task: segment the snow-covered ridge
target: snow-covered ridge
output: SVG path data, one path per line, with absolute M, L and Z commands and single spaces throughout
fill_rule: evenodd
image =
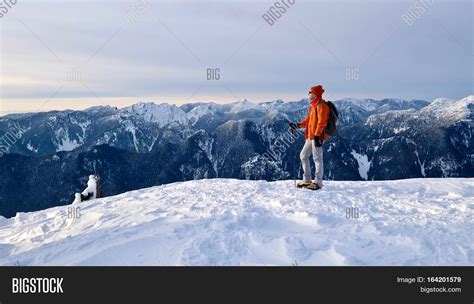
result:
M 196 123 L 200 118 L 206 115 L 211 115 L 217 111 L 219 107 L 215 104 L 211 103 L 207 103 L 205 104 L 199 105 L 193 108 L 188 112 L 186 114 L 188 121 L 192 124 Z
M 160 127 L 168 124 L 172 122 L 176 122 L 182 124 L 186 123 L 187 121 L 186 113 L 181 109 L 175 105 L 166 103 L 156 104 L 152 102 L 145 103 L 138 103 L 120 110 L 121 113 L 129 113 L 133 115 L 138 115 L 142 117 L 145 121 L 157 123 Z
M 440 98 L 436 99 L 426 107 L 421 110 L 422 113 L 433 113 L 437 118 L 441 118 L 447 120 L 453 121 L 467 119 L 473 114 L 470 113 L 474 112 L 474 95 L 470 95 L 460 100 L 457 100 L 445 98 Z
M 397 110 L 386 111 L 381 113 L 377 113 L 368 117 L 366 121 L 366 125 L 372 125 L 375 123 L 383 121 L 387 124 L 396 122 L 401 123 L 405 123 L 411 120 L 414 123 L 418 122 L 422 124 L 434 124 L 439 121 L 444 126 L 454 124 L 466 120 L 472 120 L 474 112 L 474 95 L 472 95 L 459 100 L 444 98 L 440 98 L 436 99 L 426 106 L 417 111 L 415 109 Z M 394 130 L 395 135 L 408 126 L 402 127 L 401 125 L 398 131 Z
M 474 195 L 474 179 L 417 179 L 376 182 L 329 181 L 321 191 L 313 191 L 295 188 L 292 181 L 265 182 L 227 179 L 199 180 L 165 185 L 125 193 L 117 196 L 29 213 L 19 213 L 16 217 L 8 219 L 0 217 L 0 265 L 293 265 L 474 265 L 474 250 L 472 246 Z M 75 219 L 67 214 L 77 215 Z
M 146 121 L 156 123 L 161 127 L 171 123 L 180 123 L 178 124 L 195 123 L 200 118 L 206 115 L 215 113 L 216 111 L 221 110 L 225 113 L 237 113 L 248 110 L 253 109 L 258 107 L 258 105 L 247 100 L 243 100 L 228 104 L 221 104 L 209 103 L 195 104 L 193 108 L 187 112 L 183 109 L 173 104 L 163 103 L 156 104 L 152 102 L 141 102 L 119 110 L 121 114 L 137 115 L 141 117 Z
M 28 155 L 45 155 L 57 152 L 84 149 L 94 145 L 105 144 L 138 152 L 148 152 L 163 139 L 175 142 L 189 134 L 193 128 L 204 129 L 209 132 L 228 121 L 252 121 L 260 125 L 276 122 L 300 120 L 306 113 L 308 106 L 308 99 L 287 102 L 277 100 L 261 103 L 255 103 L 245 100 L 227 104 L 207 103 L 190 103 L 179 106 L 166 103 L 141 102 L 121 109 L 109 106 L 99 106 L 80 111 L 65 110 L 27 115 L 15 115 L 0 119 L 0 129 L 5 130 L 17 120 L 28 129 L 19 144 L 12 148 L 11 152 Z M 386 99 L 381 100 L 348 98 L 334 101 L 341 113 L 339 122 L 341 127 L 362 123 L 370 126 L 390 121 L 394 124 L 392 128 L 394 134 L 402 133 L 417 124 L 425 125 L 436 120 L 438 126 L 446 127 L 468 120 L 472 121 L 474 109 L 473 103 L 474 95 L 458 100 L 440 98 L 433 101 Z
M 141 102 L 125 108 L 118 110 L 119 112 L 143 117 L 146 121 L 157 123 L 160 127 L 174 122 L 181 124 L 189 123 L 193 124 L 198 121 L 201 117 L 208 115 L 212 115 L 219 111 L 223 113 L 239 113 L 251 110 L 260 111 L 262 115 L 269 114 L 274 115 L 279 111 L 287 112 L 297 110 L 299 105 L 303 102 L 306 107 L 307 99 L 291 102 L 285 102 L 281 100 L 259 103 L 254 103 L 246 99 L 228 104 L 206 103 L 202 103 L 186 104 L 179 107 L 173 104 L 163 103 L 156 104 L 153 102 Z M 345 98 L 334 102 L 343 108 L 354 106 L 360 108 L 366 111 L 373 111 L 382 106 L 388 103 L 397 104 L 408 104 L 415 103 L 415 100 L 409 101 L 393 99 L 376 100 L 370 99 L 363 99 Z
M 149 121 L 155 121 L 160 124 L 168 122 L 166 121 L 185 123 L 188 119 L 200 116 L 199 112 L 210 113 L 207 111 L 221 111 L 225 113 L 236 113 L 253 109 L 267 113 L 276 110 L 284 110 L 282 111 L 294 110 L 294 107 L 302 103 L 306 105 L 308 99 L 302 99 L 298 101 L 287 101 L 277 100 L 259 103 L 254 103 L 245 99 L 244 100 L 226 104 L 219 104 L 211 102 L 202 102 L 185 104 L 179 107 L 173 104 L 166 103 L 140 102 L 124 108 L 119 109 L 111 106 L 95 106 L 84 110 L 84 112 L 95 114 L 103 112 L 114 113 L 124 113 L 142 115 Z M 354 98 L 344 98 L 334 101 L 339 107 L 344 108 L 354 106 L 370 112 L 387 104 L 414 105 L 422 100 L 380 99 L 382 100 Z M 470 95 L 460 100 L 456 100 L 447 98 L 438 98 L 430 103 L 427 102 L 427 108 L 434 108 L 438 106 L 452 108 L 460 108 L 465 107 L 473 103 L 474 95 Z M 15 119 L 33 115 L 34 113 L 21 113 L 3 116 L 4 119 Z M 189 113 L 195 108 L 200 108 L 193 113 Z M 61 112 L 75 112 L 70 109 Z M 52 111 L 52 113 L 60 111 Z

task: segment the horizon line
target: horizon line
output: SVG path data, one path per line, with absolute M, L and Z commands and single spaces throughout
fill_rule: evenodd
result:
M 274 99 L 270 99 L 263 101 L 252 101 L 247 98 L 235 100 L 235 101 L 222 102 L 216 101 L 206 101 L 202 100 L 198 101 L 190 100 L 182 102 L 159 101 L 153 98 L 123 97 L 118 98 L 113 97 L 109 98 L 103 98 L 103 100 L 117 100 L 114 102 L 104 103 L 101 98 L 99 103 L 95 97 L 92 103 L 83 105 L 78 107 L 69 107 L 69 106 L 54 108 L 47 108 L 43 110 L 44 105 L 36 110 L 32 109 L 25 109 L 24 111 L 12 110 L 2 110 L 2 105 L 3 101 L 0 101 L 0 117 L 2 117 L 13 114 L 45 113 L 59 111 L 84 111 L 96 107 L 104 107 L 108 106 L 120 109 L 126 108 L 141 103 L 152 103 L 158 105 L 164 104 L 173 105 L 180 107 L 187 104 L 197 104 L 201 103 L 204 104 L 208 103 L 220 105 L 231 104 L 241 102 L 248 102 L 256 105 L 266 103 L 277 101 L 281 101 L 285 103 L 297 102 L 308 99 L 306 98 L 296 98 L 286 99 L 280 98 Z M 377 98 L 367 97 L 351 97 L 329 98 L 324 98 L 324 99 L 333 101 L 348 100 L 368 100 L 381 101 L 385 99 L 407 101 L 422 101 L 431 102 L 437 99 L 443 98 L 454 100 L 459 100 L 473 95 L 472 94 L 461 98 L 442 97 L 438 97 L 431 100 L 415 98 L 409 99 L 390 97 Z M 68 103 L 73 103 L 70 98 L 64 100 L 69 100 Z M 82 98 L 80 100 L 88 100 Z

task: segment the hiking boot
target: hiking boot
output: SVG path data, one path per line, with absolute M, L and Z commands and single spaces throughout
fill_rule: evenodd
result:
M 298 187 L 306 187 L 312 184 L 312 181 L 302 181 L 298 183 L 297 186 Z

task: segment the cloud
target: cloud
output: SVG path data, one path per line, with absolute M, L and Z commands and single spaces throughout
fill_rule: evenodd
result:
M 472 94 L 472 1 L 436 1 L 409 26 L 401 17 L 413 5 L 413 1 L 298 1 L 271 27 L 262 17 L 273 3 L 260 1 L 256 2 L 232 1 L 227 2 L 169 1 L 152 2 L 148 9 L 135 12 L 136 22 L 130 25 L 130 13 L 139 1 L 73 1 L 69 2 L 55 1 L 40 2 L 22 1 L 2 19 L 1 38 L 1 101 L 7 109 L 15 110 L 14 102 L 23 99 L 45 100 L 62 84 L 61 98 L 90 98 L 92 93 L 105 100 L 144 98 L 186 100 L 192 95 L 191 101 L 213 98 L 223 102 L 246 98 L 261 101 L 285 97 L 295 100 L 305 96 L 307 87 L 315 83 L 323 83 L 334 97 L 349 94 L 358 97 L 388 97 L 433 99 L 440 96 L 457 98 Z M 220 81 L 206 81 L 206 68 L 219 68 L 222 75 Z M 80 75 L 80 81 L 70 80 L 69 69 L 76 69 Z M 357 79 L 347 78 L 347 70 L 357 72 Z

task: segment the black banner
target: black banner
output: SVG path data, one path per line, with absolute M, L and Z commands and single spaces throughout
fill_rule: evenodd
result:
M 317 303 L 389 303 L 405 301 L 409 303 L 474 303 L 474 267 L 1 267 L 0 272 L 0 304 L 25 303 L 94 303 L 100 302 L 115 303 L 138 303 L 149 302 L 158 303 L 164 300 L 220 302 L 237 301 L 253 302 L 258 300 L 298 303 L 311 301 Z

